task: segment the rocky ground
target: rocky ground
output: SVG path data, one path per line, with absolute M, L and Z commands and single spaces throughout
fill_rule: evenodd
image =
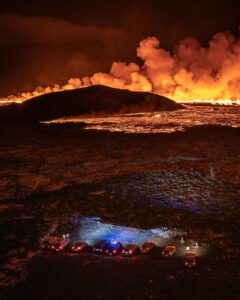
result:
M 116 263 L 121 270 L 120 275 L 112 279 L 110 292 L 106 293 L 106 285 L 99 287 L 99 298 L 105 299 L 113 295 L 113 291 L 120 289 L 128 299 L 142 298 L 158 299 L 156 295 L 162 295 L 163 299 L 177 299 L 177 291 L 187 298 L 180 286 L 185 282 L 186 288 L 199 282 L 197 295 L 194 299 L 203 299 L 208 293 L 201 293 L 201 284 L 213 290 L 210 299 L 238 299 L 237 289 L 239 280 L 237 273 L 237 265 L 239 254 L 240 176 L 239 129 L 204 127 L 191 129 L 186 132 L 170 134 L 147 135 L 141 134 L 133 135 L 92 131 L 82 131 L 80 127 L 70 124 L 68 125 L 36 125 L 0 126 L 0 239 L 1 267 L 0 280 L 4 295 L 8 294 L 9 286 L 26 277 L 26 285 L 31 296 L 29 299 L 45 299 L 32 294 L 33 285 L 43 284 L 51 296 L 50 288 L 43 280 L 55 260 L 59 263 L 53 272 L 57 272 L 60 267 L 72 264 L 67 257 L 62 264 L 58 258 L 52 259 L 35 257 L 31 268 L 31 258 L 37 254 L 37 242 L 44 229 L 55 220 L 76 212 L 84 216 L 99 216 L 108 222 L 140 228 L 151 228 L 162 226 L 178 228 L 201 240 L 210 241 L 213 249 L 206 261 L 190 280 L 189 273 L 183 272 L 173 263 L 169 270 L 165 265 L 161 284 L 157 281 L 159 268 L 163 267 L 158 262 L 150 276 L 147 264 L 154 265 L 153 261 L 141 260 L 142 274 L 126 284 L 130 292 L 123 291 L 117 281 L 121 282 L 127 274 L 138 274 L 128 270 L 135 263 Z M 77 267 L 89 270 L 87 278 L 92 274 L 96 284 L 101 262 L 85 256 Z M 231 297 L 216 291 L 224 280 L 231 288 Z M 108 262 L 105 271 L 107 280 L 114 265 Z M 45 269 L 38 274 L 37 266 L 44 259 Z M 15 291 L 24 289 L 20 282 L 20 287 L 10 288 L 15 297 Z M 81 276 L 84 287 L 89 283 Z M 76 269 L 71 278 L 75 281 Z M 179 279 L 166 279 L 172 276 Z M 61 282 L 55 281 L 56 287 Z M 176 286 L 176 292 L 171 290 Z M 28 268 L 32 270 L 29 275 Z M 142 286 L 138 292 L 138 286 Z

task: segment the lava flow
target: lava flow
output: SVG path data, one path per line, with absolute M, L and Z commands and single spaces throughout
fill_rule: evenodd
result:
M 112 65 L 109 73 L 96 73 L 90 77 L 78 78 L 71 78 L 65 86 L 56 85 L 52 87 L 38 87 L 35 91 L 0 99 L 0 105 L 5 105 L 14 102 L 20 103 L 30 98 L 47 93 L 84 87 L 94 84 L 100 84 L 117 88 L 128 89 L 134 91 L 143 91 L 156 93 L 170 98 L 179 102 L 207 102 L 213 104 L 240 104 L 240 40 L 236 37 L 229 33 L 219 33 L 214 35 L 207 48 L 202 47 L 196 39 L 188 37 L 178 43 L 175 48 L 174 53 L 170 53 L 161 48 L 159 40 L 155 37 L 150 37 L 140 42 L 140 46 L 137 50 L 137 56 L 143 60 L 143 64 L 140 66 L 135 63 L 115 62 Z

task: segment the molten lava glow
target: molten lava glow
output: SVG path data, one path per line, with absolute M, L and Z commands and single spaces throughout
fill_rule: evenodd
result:
M 55 123 L 59 124 L 70 123 L 85 123 L 84 129 L 104 130 L 112 132 L 139 133 L 169 133 L 179 131 L 184 131 L 194 126 L 204 125 L 227 126 L 238 128 L 240 128 L 240 106 L 221 106 L 217 107 L 205 105 L 200 110 L 198 105 L 185 105 L 185 109 L 181 110 L 157 112 L 146 112 L 126 114 L 114 114 L 104 115 L 92 114 L 76 116 L 72 116 L 43 122 L 41 123 L 50 124 Z
M 51 92 L 84 87 L 94 84 L 100 84 L 123 89 L 128 89 L 134 91 L 142 91 L 153 92 L 170 98 L 176 101 L 183 102 L 208 102 L 222 104 L 240 104 L 240 40 L 228 33 L 218 33 L 211 40 L 207 48 L 202 47 L 196 39 L 188 37 L 181 41 L 176 45 L 174 53 L 171 54 L 160 47 L 160 43 L 156 37 L 150 37 L 142 41 L 137 51 L 137 56 L 143 60 L 143 64 L 140 66 L 135 63 L 115 62 L 112 65 L 109 73 L 97 73 L 90 77 L 78 78 L 71 78 L 66 85 L 62 86 L 57 85 L 45 88 L 39 87 L 34 92 L 24 93 L 18 96 L 10 96 L 4 99 L 0 99 L 0 103 L 5 104 L 13 102 L 22 102 L 32 97 Z

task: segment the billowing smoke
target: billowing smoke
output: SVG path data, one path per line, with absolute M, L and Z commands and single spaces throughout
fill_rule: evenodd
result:
M 229 99 L 233 100 L 240 99 L 240 40 L 227 33 L 217 33 L 209 43 L 208 48 L 203 48 L 197 40 L 189 37 L 181 41 L 176 45 L 174 54 L 171 54 L 160 47 L 160 43 L 157 38 L 151 37 L 141 41 L 140 46 L 137 50 L 137 56 L 143 60 L 143 65 L 139 66 L 133 63 L 128 65 L 125 63 L 113 63 L 112 67 L 109 74 L 98 73 L 90 77 L 93 83 L 99 83 L 109 85 L 115 87 L 124 87 L 131 90 L 150 91 L 169 97 L 175 100 L 210 100 L 208 99 L 219 100 Z
M 173 54 L 161 48 L 159 40 L 155 37 L 150 37 L 140 42 L 140 46 L 137 50 L 137 56 L 142 59 L 143 65 L 137 65 L 136 63 L 114 62 L 112 65 L 109 73 L 97 73 L 92 76 L 83 78 L 71 78 L 66 85 L 61 87 L 57 85 L 51 88 L 39 88 L 34 92 L 21 95 L 20 100 L 24 100 L 36 95 L 53 91 L 68 89 L 78 88 L 92 84 L 100 84 L 123 89 L 127 89 L 135 91 L 147 91 L 156 93 L 178 101 L 207 100 L 227 100 L 236 100 L 239 104 L 240 94 L 240 40 L 229 33 L 217 33 L 209 43 L 208 47 L 204 47 L 194 38 L 188 37 L 181 41 L 176 45 Z

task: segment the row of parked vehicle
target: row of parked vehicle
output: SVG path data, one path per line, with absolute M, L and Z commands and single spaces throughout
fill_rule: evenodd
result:
M 99 254 L 109 256 L 114 256 L 121 255 L 127 257 L 131 257 L 138 254 L 148 254 L 152 252 L 155 246 L 154 242 L 146 242 L 140 247 L 135 243 L 131 243 L 124 245 L 119 241 L 101 240 L 91 248 L 91 251 L 96 254 Z M 51 236 L 46 238 L 40 242 L 40 249 L 45 250 L 49 250 L 57 252 L 66 251 L 70 251 L 76 253 L 87 251 L 89 248 L 86 242 L 82 241 L 78 241 L 72 242 L 67 238 L 53 237 Z M 185 255 L 184 266 L 191 268 L 196 266 L 196 257 L 195 253 L 191 251 L 187 251 Z M 172 245 L 167 245 L 161 249 L 161 257 L 173 257 L 176 251 L 176 247 Z

